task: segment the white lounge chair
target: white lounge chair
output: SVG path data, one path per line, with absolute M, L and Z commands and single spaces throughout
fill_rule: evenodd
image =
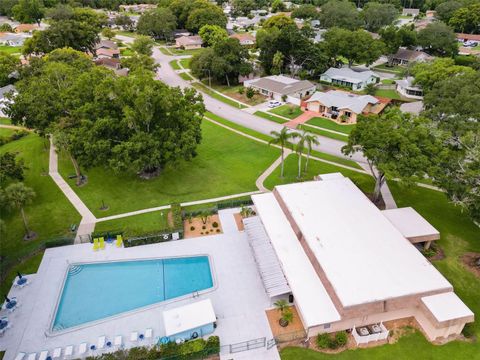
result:
M 99 350 L 103 350 L 105 348 L 106 340 L 106 336 L 100 336 L 98 339 L 97 349 Z
M 56 348 L 55 348 L 52 354 L 52 358 L 53 360 L 58 359 L 60 359 L 61 358 L 62 348 L 60 347 Z
M 78 355 L 82 356 L 86 354 L 88 346 L 86 342 L 79 344 Z
M 39 356 L 39 360 L 46 360 L 48 356 L 48 352 L 49 351 L 45 350 L 41 352 Z
M 122 337 L 121 335 L 117 335 L 116 337 L 115 335 L 114 341 L 114 345 L 117 350 L 123 347 Z
M 34 353 L 29 353 L 31 354 L 28 354 L 27 360 L 36 360 L 37 356 L 36 355 L 38 354 Z
M 22 360 L 24 359 L 26 354 L 22 352 L 20 352 L 20 354 L 19 352 L 15 358 L 15 360 Z
M 68 345 L 70 346 L 65 347 L 64 355 L 64 359 L 70 359 L 73 355 L 73 349 L 74 349 L 73 345 Z
M 132 342 L 137 342 L 138 340 L 138 333 L 139 332 L 135 331 L 131 333 L 130 340 Z
M 153 329 L 149 328 L 145 330 L 145 335 L 144 333 L 145 340 L 149 343 L 153 342 L 152 341 L 153 335 Z

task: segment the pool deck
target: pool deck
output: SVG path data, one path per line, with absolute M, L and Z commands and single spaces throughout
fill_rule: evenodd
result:
M 9 295 L 17 297 L 20 307 L 13 313 L 2 312 L 1 316 L 7 316 L 12 326 L 0 340 L 0 350 L 6 350 L 4 360 L 14 359 L 18 352 L 38 352 L 45 350 L 53 351 L 54 348 L 74 345 L 73 358 L 78 358 L 78 345 L 86 341 L 88 345 L 97 344 L 99 336 L 105 335 L 108 341 L 112 341 L 116 335 L 122 335 L 125 347 L 139 346 L 129 341 L 131 331 L 138 331 L 140 335 L 148 328 L 152 328 L 154 338 L 165 336 L 161 311 L 210 297 L 217 317 L 218 326 L 213 335 L 219 335 L 222 346 L 263 337 L 271 340 L 272 334 L 264 310 L 272 306 L 265 292 L 246 238 L 246 234 L 231 230 L 224 234 L 129 248 L 117 248 L 108 244 L 105 250 L 94 252 L 90 244 L 82 244 L 50 249 L 46 251 L 37 273 L 31 277 L 32 283 L 22 289 L 12 289 Z M 54 313 L 56 304 L 69 263 L 82 262 L 142 259 L 178 256 L 192 256 L 209 254 L 213 265 L 212 270 L 217 286 L 213 291 L 202 294 L 198 297 L 160 304 L 146 309 L 122 315 L 56 336 L 46 336 Z M 274 346 L 270 351 L 265 348 L 237 354 L 222 353 L 221 359 L 245 359 L 249 358 L 280 359 L 277 351 Z M 86 355 L 98 355 L 98 351 L 90 352 Z

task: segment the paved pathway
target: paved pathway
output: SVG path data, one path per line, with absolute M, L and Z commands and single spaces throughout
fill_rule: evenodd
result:
M 314 112 L 310 111 L 307 110 L 299 116 L 295 118 L 284 124 L 286 126 L 293 129 L 296 129 L 298 125 L 304 124 L 304 123 L 313 118 L 319 116 L 319 114 Z
M 80 243 L 80 236 L 92 233 L 95 226 L 96 218 L 84 203 L 58 172 L 58 155 L 55 149 L 52 139 L 50 139 L 49 169 L 49 174 L 60 189 L 82 217 L 82 219 L 78 228 L 75 243 Z
M 256 185 L 259 190 L 263 192 L 269 192 L 270 190 L 264 187 L 263 183 L 269 175 L 271 175 L 276 168 L 281 165 L 282 160 L 282 156 L 279 157 L 279 158 L 275 160 L 275 162 L 271 164 L 269 168 L 268 168 L 258 177 L 256 181 Z M 285 159 L 293 152 L 289 149 L 285 149 L 284 152 L 284 159 Z
M 234 216 L 235 213 L 239 213 L 241 209 L 239 208 L 230 208 L 228 209 L 220 210 L 219 209 L 218 214 L 222 228 L 222 232 L 225 234 L 235 233 L 239 232 Z

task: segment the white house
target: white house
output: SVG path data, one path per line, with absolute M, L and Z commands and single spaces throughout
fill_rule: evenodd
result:
M 282 75 L 274 75 L 256 79 L 244 81 L 244 87 L 248 88 L 252 88 L 256 90 L 261 94 L 275 100 L 282 101 L 285 96 L 287 97 L 287 101 L 292 102 L 299 105 L 301 99 L 314 93 L 316 89 L 316 86 L 308 80 L 298 80 Z
M 369 84 L 374 84 L 378 82 L 380 78 L 377 74 L 369 70 L 359 71 L 346 67 L 344 68 L 330 68 L 324 73 L 320 76 L 320 80 L 329 83 L 336 85 L 343 86 L 347 87 L 353 90 L 362 90 Z
M 309 337 L 322 333 L 350 330 L 357 344 L 388 338 L 387 321 L 415 318 L 419 327 L 430 341 L 448 339 L 453 335 L 459 335 L 465 324 L 474 321 L 474 314 L 453 291 L 453 287 L 449 282 L 412 243 L 419 236 L 438 238 L 438 231 L 412 209 L 397 210 L 393 213 L 381 212 L 351 180 L 338 173 L 318 176 L 320 180 L 276 186 L 272 192 L 252 196 L 257 215 L 246 222 L 246 231 L 249 236 L 258 236 L 250 227 L 263 228 L 270 245 L 278 259 L 275 266 L 282 272 L 287 281 L 302 323 Z
M 415 85 L 413 83 L 415 78 L 411 77 L 407 77 L 407 78 L 395 81 L 396 85 L 396 90 L 403 96 L 409 98 L 416 99 L 420 100 L 423 99 L 423 90 L 421 86 Z

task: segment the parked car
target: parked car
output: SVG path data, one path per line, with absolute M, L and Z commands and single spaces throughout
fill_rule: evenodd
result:
M 281 105 L 281 102 L 275 100 L 271 100 L 270 102 L 269 100 L 268 106 L 269 108 L 273 108 L 277 107 Z

